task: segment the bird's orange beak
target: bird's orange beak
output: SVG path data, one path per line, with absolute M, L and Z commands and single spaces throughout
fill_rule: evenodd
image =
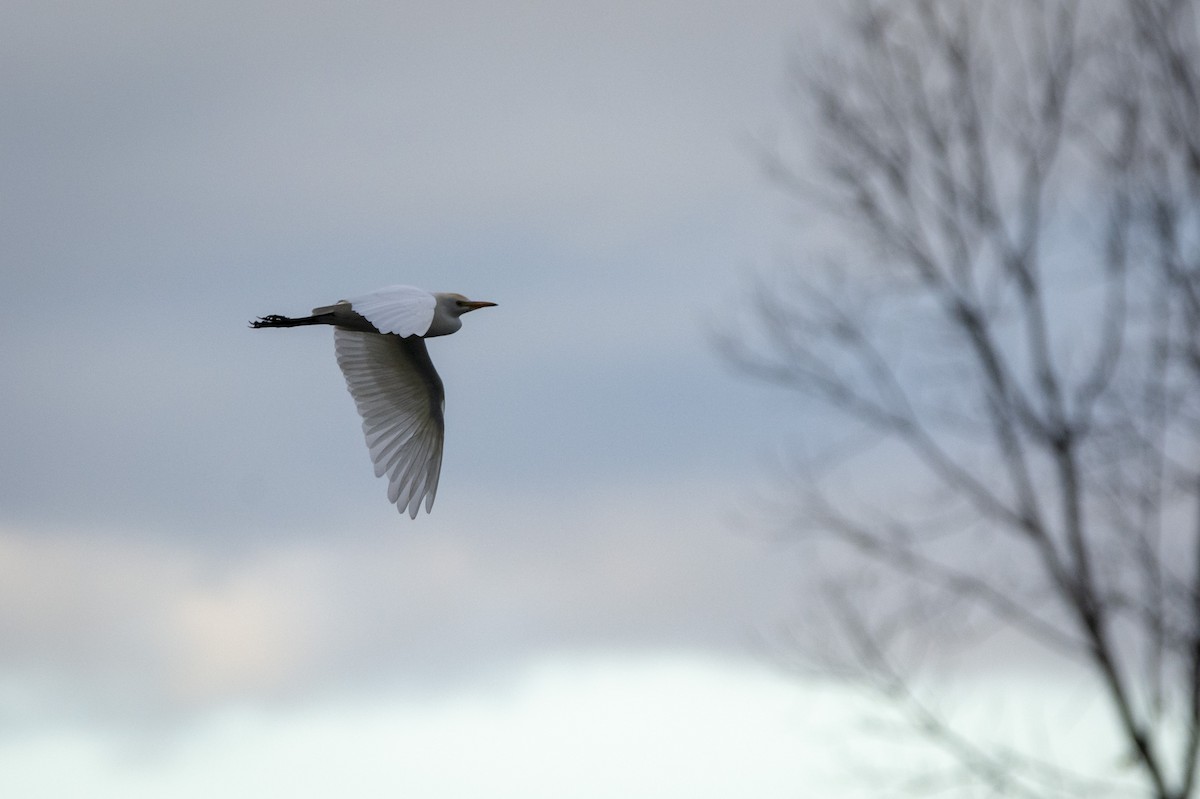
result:
M 492 307 L 497 305 L 497 303 L 486 301 L 464 301 L 459 304 L 465 309 L 464 312 L 471 311 L 486 307 Z

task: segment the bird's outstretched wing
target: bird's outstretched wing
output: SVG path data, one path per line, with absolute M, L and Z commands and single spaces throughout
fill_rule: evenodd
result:
M 382 333 L 392 333 L 403 337 L 412 336 L 422 336 L 427 333 L 434 318 L 436 299 L 432 293 L 419 288 L 403 285 L 394 285 L 347 300 L 353 310 L 365 318 Z
M 442 459 L 444 428 L 444 393 L 442 383 L 429 357 L 424 340 L 418 337 L 406 338 L 337 328 L 335 332 L 336 357 L 363 422 L 362 426 L 377 476 L 388 475 L 388 499 L 414 519 L 423 500 L 428 513 L 435 498 Z

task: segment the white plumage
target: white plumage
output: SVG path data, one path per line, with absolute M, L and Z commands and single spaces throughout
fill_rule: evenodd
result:
M 388 476 L 388 499 L 415 519 L 422 502 L 429 513 L 435 498 L 441 466 L 444 434 L 444 387 L 430 359 L 424 339 L 454 332 L 461 328 L 461 314 L 496 303 L 469 300 L 458 293 L 432 293 L 409 286 L 398 285 L 315 309 L 310 317 L 292 318 L 272 314 L 250 323 L 252 327 L 287 327 L 322 324 L 335 326 L 335 355 L 363 422 L 362 426 L 377 476 Z
M 396 285 L 341 302 L 349 303 L 352 309 L 372 323 L 379 332 L 405 336 L 425 336 L 433 321 L 436 305 L 436 298 L 434 294 L 412 286 Z

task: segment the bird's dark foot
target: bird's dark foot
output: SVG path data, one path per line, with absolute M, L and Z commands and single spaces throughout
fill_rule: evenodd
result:
M 276 314 L 266 315 L 255 320 L 250 323 L 250 328 L 276 327 L 286 322 L 291 321 L 288 317 Z

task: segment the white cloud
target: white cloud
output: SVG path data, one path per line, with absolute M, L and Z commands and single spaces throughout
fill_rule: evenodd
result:
M 419 696 L 375 686 L 268 710 L 245 704 L 211 711 L 169 734 L 127 736 L 101 727 L 64 725 L 19 737 L 0 737 L 0 793 L 32 799 L 85 795 L 88 799 L 156 797 L 328 797 L 504 797 L 655 798 L 840 796 L 871 797 L 938 773 L 946 761 L 899 730 L 879 707 L 835 684 L 807 681 L 734 658 L 559 652 L 445 694 Z M 1073 768 L 1096 779 L 1124 779 L 1106 731 L 1104 708 L 1089 700 L 1088 687 L 1040 675 L 1007 674 L 969 680 L 958 686 L 955 720 L 973 733 Z M 1046 735 L 1047 720 L 1070 735 Z
M 18 740 L 0 740 L 0 755 L 9 766 L 0 777 L 0 792 L 30 798 L 55 796 L 122 797 L 325 797 L 330 795 L 452 797 L 671 797 L 794 797 L 797 784 L 812 787 L 835 775 L 826 762 L 833 731 L 845 731 L 854 706 L 797 686 L 789 679 L 744 663 L 674 658 L 566 657 L 545 659 L 503 681 L 431 700 L 376 691 L 269 713 L 240 708 L 212 714 L 185 730 L 156 742 L 132 742 L 87 729 L 66 729 Z

